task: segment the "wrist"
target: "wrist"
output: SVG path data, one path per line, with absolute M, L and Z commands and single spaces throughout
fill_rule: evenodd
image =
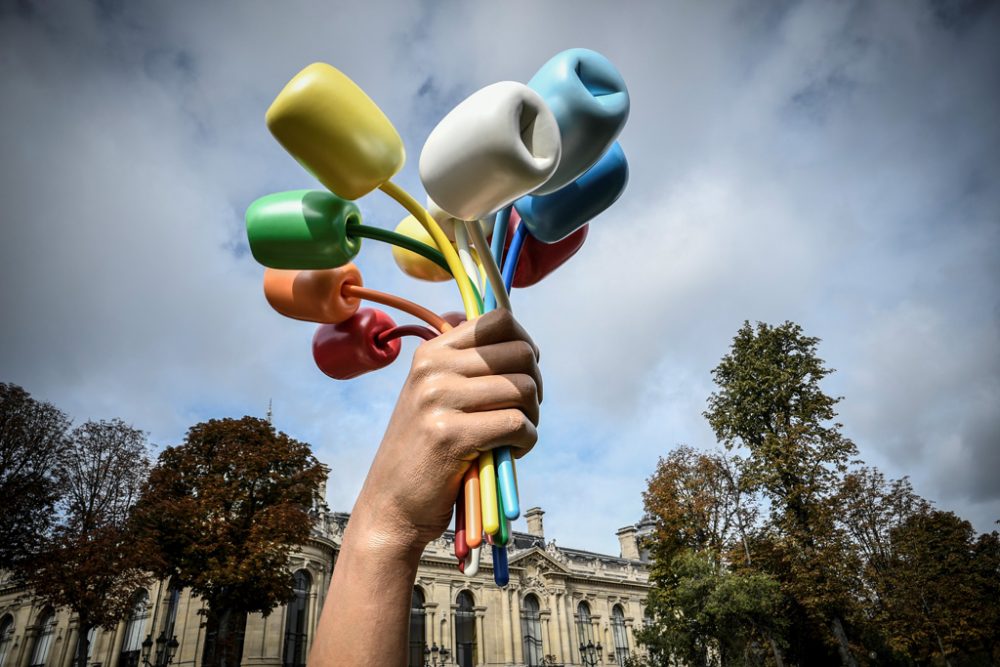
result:
M 413 526 L 393 516 L 391 512 L 375 508 L 365 501 L 364 494 L 359 498 L 353 510 L 344 535 L 344 547 L 353 549 L 379 561 L 387 561 L 410 564 L 415 566 L 428 542 L 419 535 L 419 531 Z

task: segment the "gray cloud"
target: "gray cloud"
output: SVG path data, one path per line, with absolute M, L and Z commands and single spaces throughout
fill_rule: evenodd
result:
M 263 413 L 272 397 L 278 426 L 311 443 L 332 467 L 330 503 L 349 509 L 389 413 L 406 364 L 347 384 L 330 382 L 311 366 L 308 325 L 280 319 L 260 299 L 260 270 L 247 255 L 241 215 L 255 196 L 314 184 L 265 132 L 263 111 L 288 77 L 313 60 L 332 62 L 358 81 L 397 124 L 410 152 L 399 182 L 419 193 L 415 161 L 425 136 L 448 108 L 479 87 L 500 79 L 524 80 L 559 49 L 586 45 L 612 57 L 629 82 L 634 111 L 621 140 L 633 168 L 629 191 L 598 223 L 581 255 L 542 285 L 515 294 L 518 313 L 542 346 L 546 388 L 541 443 L 519 472 L 527 502 L 546 507 L 548 530 L 568 545 L 615 551 L 614 529 L 638 518 L 639 493 L 658 456 L 679 442 L 711 447 L 712 437 L 700 414 L 711 388 L 710 374 L 742 320 L 797 321 L 822 340 L 821 353 L 838 371 L 827 387 L 846 397 L 841 417 L 865 458 L 893 475 L 912 475 L 918 491 L 986 528 L 1000 515 L 998 369 L 1000 195 L 992 185 L 998 181 L 998 11 L 987 3 L 643 3 L 624 10 L 600 3 L 398 4 L 331 7 L 322 3 L 177 3 L 150 5 L 107 3 L 21 4 L 0 12 L 0 192 L 5 209 L 0 237 L 1 377 L 60 405 L 77 418 L 121 416 L 150 431 L 157 443 L 175 442 L 196 420 L 224 414 Z M 448 311 L 459 304 L 449 285 L 416 285 L 396 271 L 387 250 L 369 245 L 359 261 L 368 283 Z M 374 194 L 360 203 L 368 221 L 391 227 L 403 214 Z

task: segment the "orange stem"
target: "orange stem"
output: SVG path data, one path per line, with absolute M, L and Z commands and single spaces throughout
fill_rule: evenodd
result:
M 395 295 L 348 283 L 343 285 L 342 295 L 379 303 L 407 313 L 427 323 L 442 333 L 449 330 L 453 327 L 445 320 L 430 310 L 406 299 Z

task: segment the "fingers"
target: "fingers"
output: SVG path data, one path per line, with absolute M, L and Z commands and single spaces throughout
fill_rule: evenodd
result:
M 521 374 L 529 375 L 534 381 L 537 387 L 539 402 L 543 399 L 542 378 L 536 359 L 535 351 L 527 341 L 514 340 L 476 348 L 454 352 L 453 361 L 455 365 L 454 371 L 469 378 L 492 375 Z
M 513 314 L 507 309 L 497 309 L 474 320 L 463 324 L 437 338 L 435 342 L 456 349 L 467 349 L 515 340 L 522 340 L 528 343 L 534 351 L 537 361 L 539 354 L 538 349 L 528 334 L 514 318 Z
M 519 409 L 506 409 L 472 414 L 456 415 L 456 421 L 458 426 L 474 436 L 460 441 L 461 452 L 456 452 L 456 456 L 469 461 L 475 460 L 480 452 L 490 450 L 505 445 L 510 446 L 515 457 L 519 458 L 532 449 L 537 440 L 537 431 L 534 423 Z
M 511 409 L 520 409 L 535 426 L 539 422 L 539 401 L 537 384 L 531 376 L 523 374 L 505 374 L 479 377 L 466 380 L 463 384 L 462 401 L 459 408 L 468 413 L 475 413 Z

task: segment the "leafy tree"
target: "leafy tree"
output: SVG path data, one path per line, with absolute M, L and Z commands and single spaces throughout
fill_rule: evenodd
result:
M 65 606 L 77 613 L 79 620 L 79 640 L 75 659 L 77 667 L 87 667 L 89 630 L 97 625 L 111 630 L 128 614 L 133 593 L 150 582 L 150 575 L 142 569 L 143 555 L 130 530 L 130 516 L 149 469 L 146 440 L 143 432 L 119 420 L 86 422 L 72 431 L 67 449 L 63 452 L 64 494 L 59 502 L 56 525 L 41 547 L 23 566 L 24 578 L 36 594 L 54 606 Z
M 992 664 L 1000 652 L 1000 538 L 996 532 L 977 537 L 970 523 L 950 512 L 928 511 L 912 515 L 891 531 L 891 554 L 885 577 L 887 581 L 883 607 L 875 620 L 885 628 L 890 646 L 904 656 L 922 663 L 967 664 Z
M 779 583 L 767 574 L 750 572 L 733 572 L 722 566 L 710 552 L 698 553 L 687 548 L 677 552 L 650 592 L 649 605 L 654 612 L 653 623 L 636 632 L 637 640 L 647 646 L 654 664 L 686 664 L 710 667 L 725 667 L 731 665 L 764 664 L 769 651 L 766 638 L 781 632 L 781 593 Z
M 737 513 L 742 509 L 739 497 L 741 493 L 722 456 L 695 451 L 687 445 L 673 449 L 666 457 L 660 457 L 655 474 L 647 481 L 647 490 L 642 493 L 646 512 L 653 520 L 655 528 L 652 550 L 657 561 L 667 565 L 681 548 L 696 551 L 709 551 L 721 557 L 734 541 L 733 530 L 740 521 Z M 750 521 L 749 517 L 743 516 L 743 521 Z
M 799 325 L 789 322 L 775 327 L 759 322 L 755 329 L 748 321 L 738 332 L 729 351 L 712 373 L 719 389 L 710 396 L 705 414 L 717 437 L 726 448 L 744 453 L 734 459 L 747 488 L 762 490 L 770 509 L 770 528 L 773 533 L 761 558 L 754 560 L 780 579 L 784 593 L 792 600 L 795 626 L 792 633 L 804 642 L 792 646 L 793 652 L 817 665 L 824 642 L 836 647 L 842 664 L 857 664 L 842 621 L 852 608 L 851 553 L 845 536 L 836 523 L 835 496 L 839 483 L 857 449 L 841 432 L 834 408 L 840 399 L 827 395 L 818 384 L 832 372 L 817 355 L 818 339 L 804 335 Z
M 891 535 L 893 530 L 901 526 L 911 517 L 930 511 L 930 504 L 915 493 L 908 479 L 887 480 L 884 474 L 874 468 L 863 467 L 846 475 L 838 493 L 839 521 L 849 535 L 852 548 L 856 556 L 853 560 L 859 569 L 854 575 L 859 584 L 856 595 L 863 608 L 861 627 L 863 642 L 871 652 L 884 657 L 899 653 L 891 647 L 895 643 L 888 632 L 885 620 L 888 613 L 887 599 L 892 597 L 891 575 L 895 556 Z
M 50 404 L 33 399 L 25 390 L 14 384 L 0 383 L 0 495 L 4 505 L 0 518 L 0 569 L 10 569 L 40 547 L 40 541 L 50 530 L 55 505 L 61 492 L 62 471 L 61 467 L 68 444 L 66 433 L 70 422 L 66 415 Z
M 656 620 L 636 635 L 649 649 L 651 654 L 666 665 L 669 656 L 699 664 L 761 663 L 760 647 L 765 646 L 778 664 L 782 663 L 775 636 L 783 624 L 780 609 L 781 594 L 777 582 L 768 575 L 752 571 L 746 533 L 755 520 L 755 509 L 747 503 L 736 472 L 722 454 L 699 452 L 687 446 L 676 448 L 661 460 L 643 495 L 646 512 L 655 525 L 651 547 L 653 557 L 652 578 L 654 586 L 648 602 Z M 735 571 L 729 566 L 737 560 L 747 567 Z
M 292 547 L 306 542 L 313 524 L 309 512 L 315 503 L 324 472 L 307 445 L 276 431 L 267 420 L 248 418 L 213 420 L 193 426 L 180 446 L 165 448 L 152 472 L 137 511 L 138 526 L 157 554 L 150 567 L 161 577 L 174 577 L 207 602 L 208 626 L 203 661 L 204 665 L 240 665 L 246 614 L 252 611 L 266 614 L 293 596 L 292 577 L 287 564 Z

